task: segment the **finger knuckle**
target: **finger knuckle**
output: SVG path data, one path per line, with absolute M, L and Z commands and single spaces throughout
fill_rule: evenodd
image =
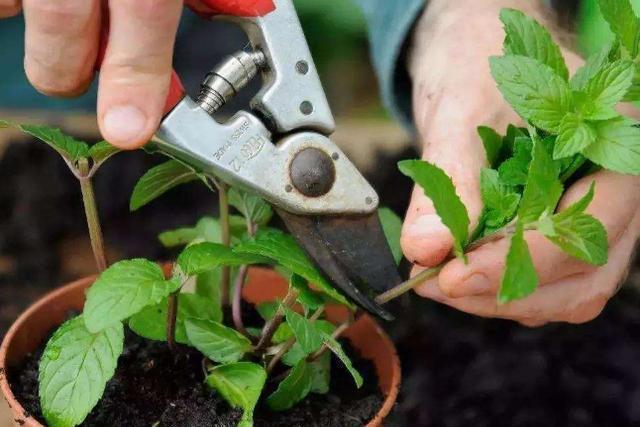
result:
M 78 76 L 68 73 L 64 76 L 58 73 L 45 71 L 40 67 L 29 65 L 25 65 L 25 72 L 29 81 L 37 91 L 46 95 L 63 97 L 68 96 L 75 96 L 80 94 L 85 91 L 91 81 L 83 79 Z
M 570 313 L 568 317 L 564 319 L 567 323 L 576 324 L 581 324 L 589 322 L 593 320 L 599 316 L 602 312 L 606 304 L 606 300 L 600 299 L 591 302 L 577 309 Z
M 142 60 L 127 54 L 120 56 L 116 54 L 108 58 L 103 64 L 101 72 L 102 77 L 105 81 L 116 82 L 122 86 L 148 85 L 152 81 L 154 86 L 158 82 L 158 78 L 163 76 L 168 78 L 171 68 L 171 58 L 166 58 L 159 55 L 149 55 Z
M 48 34 L 58 34 L 62 32 L 66 34 L 73 34 L 83 32 L 87 30 L 87 26 L 90 22 L 94 9 L 91 2 L 84 0 L 48 0 L 44 1 L 36 1 L 28 4 L 28 8 L 25 9 L 28 19 L 36 22 L 38 31 Z
M 153 21 L 159 23 L 165 22 L 174 18 L 173 13 L 173 5 L 177 2 L 174 0 L 118 0 L 114 2 L 124 10 L 139 19 Z

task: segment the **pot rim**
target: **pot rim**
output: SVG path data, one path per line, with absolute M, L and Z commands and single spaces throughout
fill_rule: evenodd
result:
M 8 404 L 15 422 L 22 427 L 44 427 L 37 420 L 28 414 L 12 392 L 7 376 L 8 362 L 8 355 L 20 332 L 36 313 L 47 309 L 51 302 L 72 293 L 78 289 L 84 289 L 92 284 L 97 276 L 93 275 L 66 284 L 45 294 L 23 312 L 10 327 L 0 345 L 0 390 Z M 387 391 L 383 390 L 380 369 L 376 364 L 376 378 L 385 398 L 383 403 L 372 420 L 365 426 L 370 427 L 379 427 L 392 410 L 397 399 L 401 380 L 401 373 L 400 362 L 395 346 L 389 337 L 371 316 L 365 314 L 353 325 L 347 331 L 357 326 L 370 330 L 383 345 L 390 350 L 391 367 L 390 382 L 386 385 Z M 273 271 L 265 268 L 254 267 L 252 272 L 263 274 L 273 274 Z M 72 305 L 74 301 L 69 300 L 67 305 Z M 352 341 L 352 337 L 345 337 Z

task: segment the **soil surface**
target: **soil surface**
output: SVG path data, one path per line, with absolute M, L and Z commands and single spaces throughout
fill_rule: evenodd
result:
M 218 394 L 203 384 L 202 355 L 193 349 L 182 346 L 175 354 L 169 351 L 165 343 L 147 341 L 128 331 L 125 341 L 125 348 L 114 377 L 108 384 L 103 398 L 85 420 L 83 426 L 117 426 L 146 427 L 154 425 L 172 427 L 236 427 L 241 416 L 241 411 L 232 409 Z M 365 385 L 357 390 L 352 379 L 340 363 L 334 360 L 332 367 L 333 371 L 330 394 L 324 395 L 311 395 L 297 407 L 283 413 L 271 413 L 264 407 L 259 407 L 255 412 L 255 427 L 316 426 L 355 427 L 363 425 L 375 415 L 383 400 L 376 384 L 374 366 L 368 361 L 356 356 L 352 360 L 365 379 Z M 43 422 L 38 396 L 38 363 L 43 347 L 29 356 L 24 365 L 8 374 L 14 393 L 27 412 Z M 352 355 L 358 354 L 344 342 L 346 352 Z
M 392 331 L 402 363 L 403 382 L 397 408 L 386 426 L 463 427 L 505 426 L 514 427 L 623 427 L 640 426 L 640 294 L 630 286 L 619 293 L 596 320 L 582 325 L 555 324 L 532 330 L 509 321 L 479 319 L 413 296 L 395 307 L 395 313 L 402 313 L 397 322 L 386 329 Z

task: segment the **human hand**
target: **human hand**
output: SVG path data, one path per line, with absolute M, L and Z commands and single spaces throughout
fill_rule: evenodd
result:
M 24 68 L 29 81 L 42 94 L 72 98 L 81 94 L 90 86 L 98 61 L 103 27 L 109 27 L 107 46 L 100 69 L 97 112 L 99 128 L 104 138 L 114 145 L 124 149 L 138 148 L 146 143 L 158 128 L 169 89 L 172 71 L 172 58 L 176 33 L 184 2 L 180 0 L 110 0 L 106 3 L 100 0 L 14 0 L 0 0 L 0 18 L 14 16 L 23 8 L 26 27 Z M 271 0 L 186 0 L 189 5 L 200 13 L 207 14 L 221 13 L 239 15 L 251 15 L 273 7 Z
M 544 20 L 542 9 L 528 0 L 492 0 L 481 3 L 465 0 L 453 2 L 433 0 L 416 28 L 409 67 L 413 79 L 415 122 L 423 144 L 423 158 L 437 164 L 451 176 L 472 220 L 471 229 L 475 227 L 482 208 L 479 187 L 480 168 L 487 166 L 485 151 L 474 129 L 481 124 L 503 130 L 508 123 L 522 123 L 501 96 L 490 74 L 487 57 L 500 54 L 504 35 L 498 18 L 500 7 L 513 7 Z M 610 246 L 609 263 L 601 268 L 596 268 L 572 259 L 537 232 L 527 232 L 526 236 L 541 283 L 540 288 L 527 299 L 503 305 L 497 305 L 496 296 L 504 269 L 508 240 L 503 240 L 487 244 L 470 252 L 468 265 L 456 259 L 446 264 L 438 277 L 416 289 L 419 294 L 472 314 L 512 319 L 531 326 L 553 321 L 584 322 L 598 315 L 625 275 L 629 260 L 640 231 L 640 218 L 636 207 L 640 199 L 640 179 L 607 172 L 600 172 L 577 183 L 569 189 L 560 205 L 560 209 L 584 195 L 592 181 L 596 181 L 596 196 L 589 209 L 607 228 Z M 402 243 L 405 254 L 416 266 L 413 272 L 442 263 L 450 254 L 453 241 L 448 229 L 439 221 L 431 203 L 420 189 L 415 189 L 403 228 Z M 583 63 L 577 55 L 563 51 L 571 72 Z

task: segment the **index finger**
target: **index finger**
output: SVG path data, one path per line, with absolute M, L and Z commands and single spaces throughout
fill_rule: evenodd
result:
M 110 0 L 109 5 L 110 26 L 107 46 L 99 78 L 98 103 L 98 111 L 99 125 L 104 138 L 117 146 L 130 149 L 142 146 L 150 139 L 157 128 L 162 115 L 171 79 L 173 50 L 177 28 L 182 9 L 182 0 L 166 0 L 161 2 L 149 0 Z

